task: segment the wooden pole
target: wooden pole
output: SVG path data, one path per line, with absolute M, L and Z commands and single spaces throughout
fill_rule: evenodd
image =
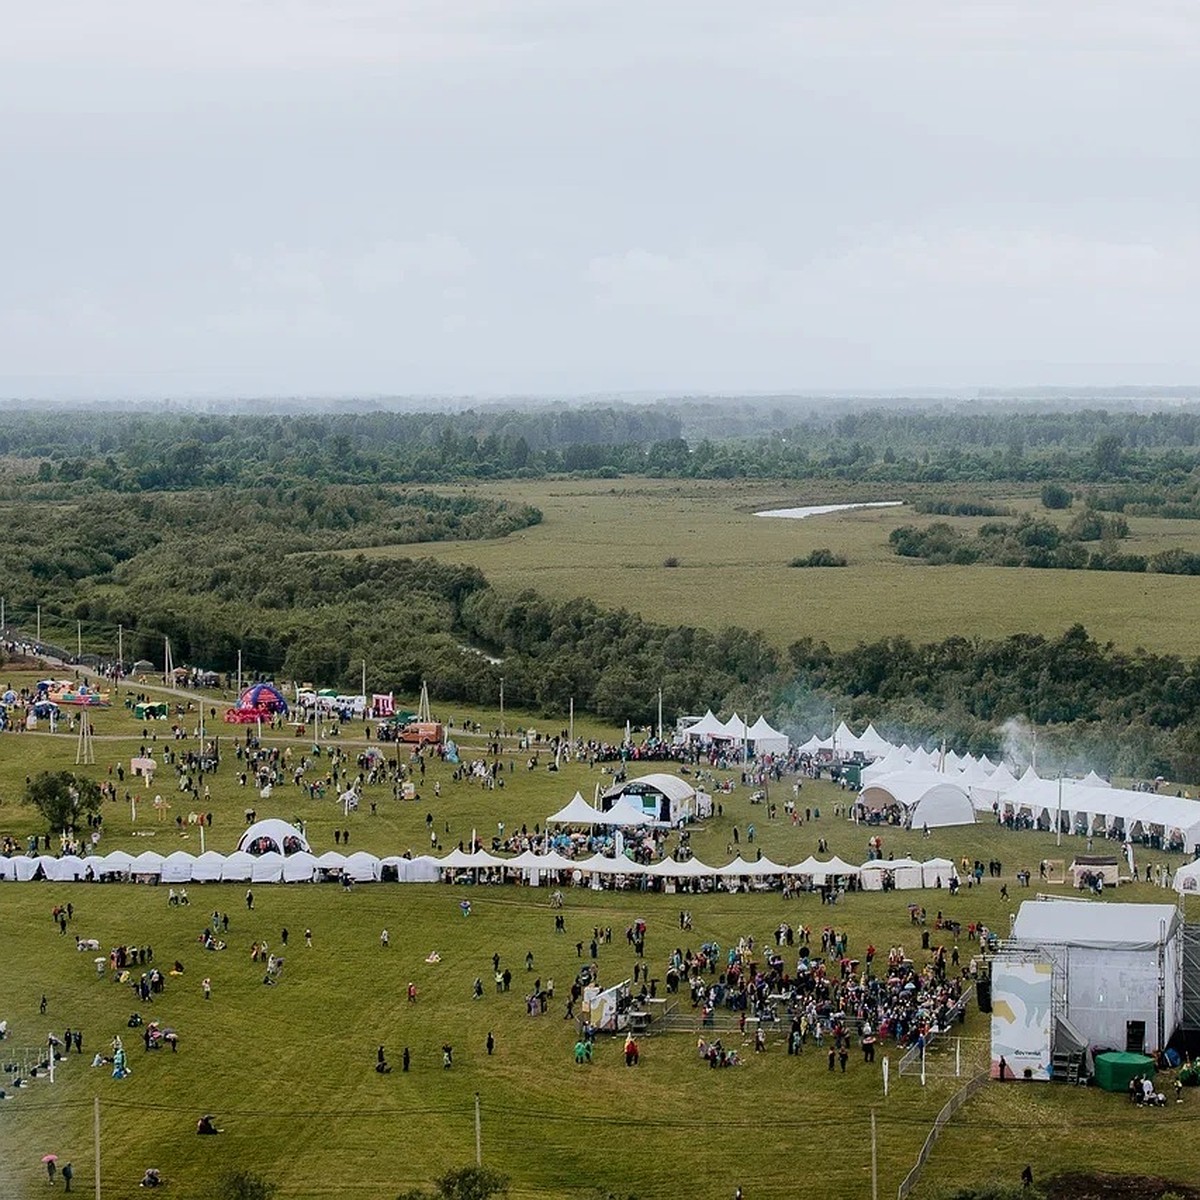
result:
M 480 1093 L 476 1092 L 474 1096 L 475 1122 L 475 1148 L 476 1164 L 478 1168 L 482 1165 L 481 1130 Z

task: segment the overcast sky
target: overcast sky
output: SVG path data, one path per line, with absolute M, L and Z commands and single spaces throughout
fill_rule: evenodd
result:
M 212 0 L 0 0 L 0 395 L 465 393 L 900 388 L 1200 382 L 1200 6 L 1190 0 Z

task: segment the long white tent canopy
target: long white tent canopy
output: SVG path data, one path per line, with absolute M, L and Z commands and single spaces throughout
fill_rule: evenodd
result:
M 920 863 L 878 861 L 856 866 L 835 857 L 825 862 L 812 857 L 791 866 L 764 858 L 748 861 L 739 856 L 723 866 L 710 866 L 694 858 L 682 861 L 668 859 L 648 864 L 599 854 L 573 860 L 554 852 L 539 855 L 529 850 L 509 860 L 482 850 L 471 853 L 456 849 L 439 859 L 431 856 L 380 858 L 361 850 L 347 856 L 331 851 L 318 857 L 303 851 L 286 857 L 273 852 L 255 856 L 236 851 L 226 856 L 210 851 L 198 857 L 176 851 L 154 871 L 138 870 L 147 865 L 122 852 L 88 859 L 20 856 L 0 857 L 0 881 L 132 879 L 154 879 L 169 874 L 173 884 L 231 881 L 258 883 L 314 882 L 345 876 L 356 882 L 372 882 L 394 877 L 398 882 L 437 882 L 450 873 L 503 870 L 515 874 L 617 875 L 672 879 L 764 878 L 785 876 L 810 880 L 818 887 L 835 880 L 902 868 L 913 868 L 917 877 L 948 879 L 954 868 L 934 859 L 935 871 L 922 872 Z
M 1193 854 L 1200 846 L 1200 800 L 1115 787 L 1092 770 L 1081 778 L 1040 778 L 1031 765 L 1017 776 L 1004 764 L 995 764 L 986 757 L 955 753 L 952 749 L 890 744 L 871 725 L 858 736 L 842 721 L 828 738 L 815 734 L 799 747 L 801 754 L 861 755 L 870 761 L 860 772 L 860 801 L 872 810 L 897 805 L 914 827 L 972 823 L 972 819 L 1024 819 L 1051 830 L 1059 823 L 1064 832 L 1134 839 L 1151 838 Z

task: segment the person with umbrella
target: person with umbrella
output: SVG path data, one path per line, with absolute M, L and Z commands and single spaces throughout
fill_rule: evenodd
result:
M 55 1183 L 57 1171 L 57 1156 L 53 1154 L 48 1154 L 43 1156 L 42 1161 L 46 1166 L 48 1177 L 48 1182 L 52 1185 Z

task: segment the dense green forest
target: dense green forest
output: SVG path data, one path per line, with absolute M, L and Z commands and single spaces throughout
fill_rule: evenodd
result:
M 654 403 L 469 409 L 459 412 L 350 412 L 236 415 L 113 410 L 0 409 L 0 452 L 10 479 L 59 482 L 121 492 L 175 490 L 216 486 L 271 487 L 300 483 L 434 482 L 575 473 L 607 476 L 626 473 L 678 478 L 837 479 L 861 482 L 938 484 L 983 481 L 1039 482 L 1056 478 L 1076 485 L 1120 482 L 1140 490 L 1141 502 L 1196 511 L 1200 489 L 1200 406 L 1149 412 L 1134 409 L 1043 411 L 1024 405 L 1001 407 L 871 407 L 724 404 L 726 435 L 713 436 L 714 421 L 679 401 Z
M 87 649 L 112 654 L 116 626 L 124 628 L 126 656 L 162 660 L 162 638 L 170 637 L 175 660 L 228 671 L 241 655 L 249 674 L 353 686 L 365 660 L 378 684 L 413 693 L 426 678 L 439 702 L 491 702 L 503 673 L 509 703 L 560 716 L 570 702 L 616 721 L 651 721 L 662 690 L 664 711 L 770 711 L 805 729 L 827 725 L 831 708 L 910 740 L 945 734 L 958 746 L 999 754 L 1004 721 L 1027 717 L 1100 770 L 1200 779 L 1200 662 L 1100 646 L 1078 627 L 1057 640 L 1025 635 L 992 642 L 956 638 L 920 647 L 896 638 L 838 651 L 803 639 L 782 654 L 757 632 L 669 626 L 583 600 L 551 601 L 531 591 L 501 596 L 476 569 L 423 560 L 328 554 L 329 550 L 502 536 L 540 521 L 537 509 L 480 498 L 465 487 L 450 494 L 400 486 L 394 481 L 565 471 L 635 470 L 653 474 L 751 474 L 848 478 L 1049 479 L 1048 504 L 1082 507 L 1064 528 L 1034 516 L 989 522 L 970 538 L 943 522 L 895 531 L 894 549 L 933 562 L 980 561 L 1115 569 L 1190 570 L 1155 559 L 1138 567 L 1120 549 L 1127 512 L 1193 516 L 1200 480 L 1197 413 L 896 412 L 812 413 L 788 433 L 689 445 L 679 435 L 682 420 L 666 406 L 600 406 L 571 415 L 558 409 L 445 414 L 357 413 L 249 416 L 91 412 L 70 422 L 50 413 L 1 412 L 0 568 L 9 623 L 29 632 L 39 604 L 44 625 L 70 646 L 78 622 Z M 948 499 L 931 490 L 921 502 L 926 512 L 998 516 L 987 499 Z M 799 565 L 835 565 L 820 552 Z

